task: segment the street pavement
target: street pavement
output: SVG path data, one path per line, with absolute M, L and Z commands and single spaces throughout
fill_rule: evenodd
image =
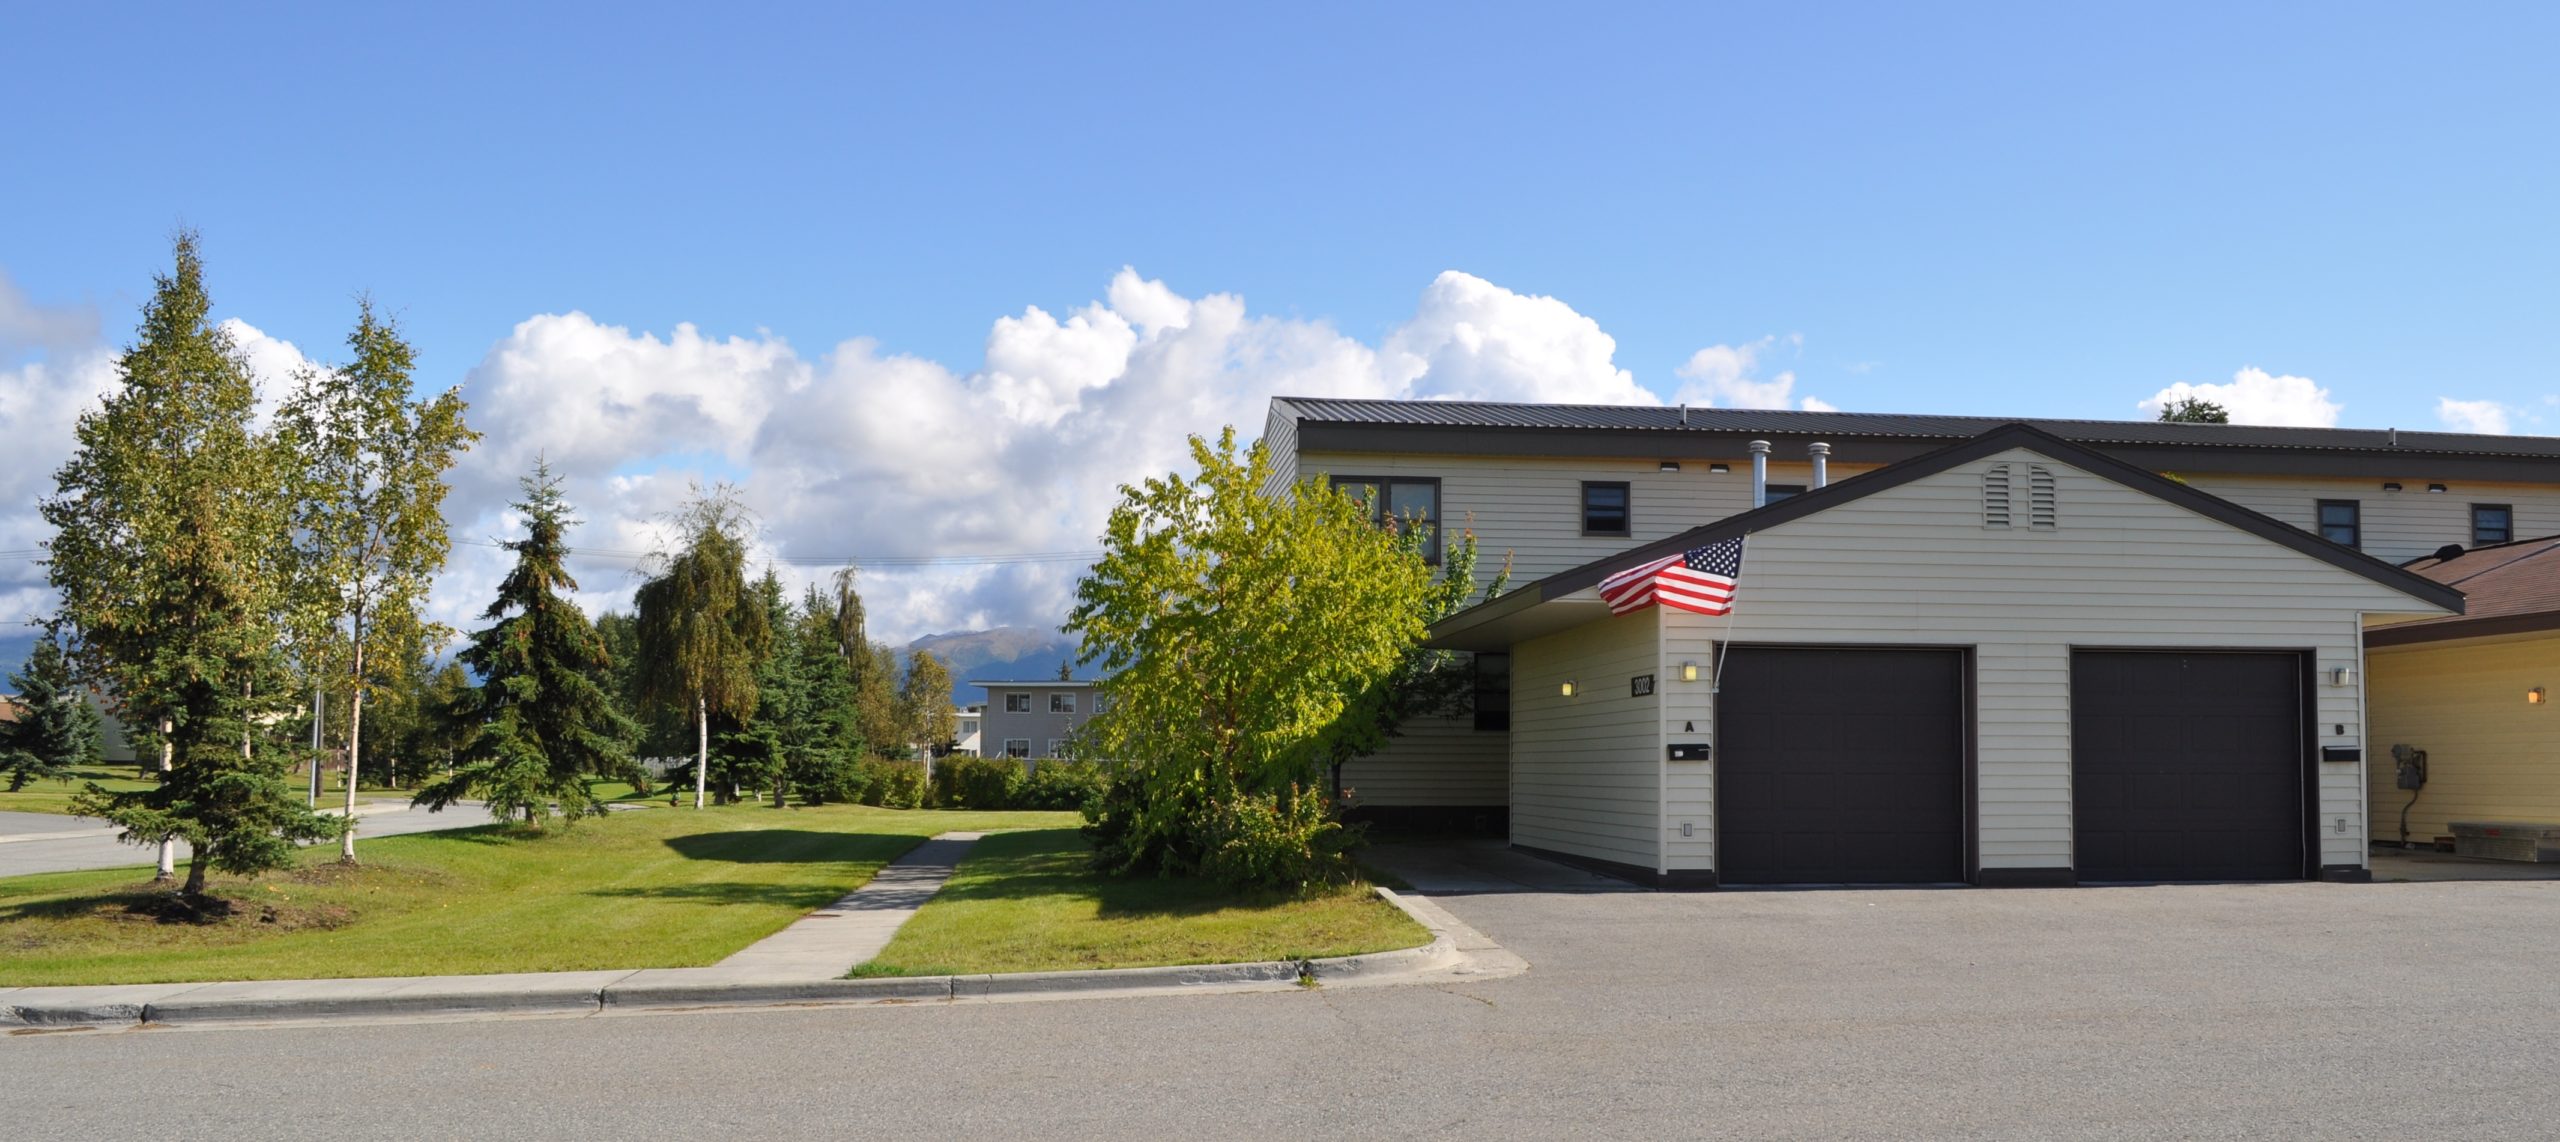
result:
M 2560 1116 L 2560 993 L 2550 971 L 2560 934 L 2560 884 L 2507 882 L 1671 894 L 1535 890 L 1446 896 L 1440 903 L 1533 964 L 1526 976 L 1467 984 L 980 1005 L 919 1005 L 362 1026 L 31 1034 L 0 1040 L 0 1115 L 14 1137 L 630 1137 L 793 1137 L 2138 1138 L 2546 1136 Z M 277 1075 L 328 1075 L 328 1098 L 278 1096 Z M 125 1093 L 106 1093 L 101 1076 L 147 1077 Z
M 117 842 L 113 828 L 94 820 L 55 814 L 0 812 L 0 877 L 34 873 L 152 865 L 155 849 Z M 469 827 L 492 822 L 484 808 L 460 805 L 437 814 L 399 804 L 376 811 L 359 810 L 359 842 L 366 838 Z M 183 864 L 190 849 L 181 843 L 179 861 Z

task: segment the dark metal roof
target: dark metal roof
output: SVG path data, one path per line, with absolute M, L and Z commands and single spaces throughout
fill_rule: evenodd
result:
M 2560 437 L 2510 436 L 2414 431 L 2092 420 L 1678 407 L 1276 397 L 1306 422 L 1447 429 L 1556 429 L 1842 438 L 1895 438 L 1936 442 L 1964 441 L 2007 424 L 2022 423 L 2079 444 L 2295 449 L 2560 459 Z

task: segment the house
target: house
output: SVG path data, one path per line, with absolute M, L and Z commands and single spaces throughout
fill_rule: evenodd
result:
M 1816 475 L 1805 492 L 1539 579 L 1436 623 L 1434 646 L 1511 655 L 1510 834 L 1513 845 L 1654 884 L 1961 883 L 1996 885 L 2367 876 L 2360 635 L 2368 619 L 2460 614 L 2460 591 L 2023 423 L 1827 485 Z M 1716 617 L 1656 605 L 1619 613 L 1594 589 L 1614 572 L 1740 539 L 1738 605 Z
M 2465 613 L 2392 624 L 2366 632 L 2366 684 L 2373 694 L 2369 716 L 2376 751 L 2369 774 L 2372 836 L 2383 843 L 2432 846 L 2454 842 L 2457 823 L 2528 824 L 2560 828 L 2560 671 L 2560 536 L 2503 543 L 2411 562 L 2409 570 L 2466 594 Z M 2424 779 L 2417 789 L 2404 788 L 2393 746 L 2424 752 L 2406 768 Z
M 1715 521 L 1964 444 L 2009 423 L 1995 418 L 1660 407 L 1587 406 L 1280 397 L 1272 400 L 1263 438 L 1273 462 L 1270 492 L 1316 475 L 1363 490 L 1381 517 L 1420 517 L 1437 532 L 1468 528 L 1480 541 L 1479 579 L 1488 581 L 1506 564 L 1514 587 L 1600 561 Z M 2518 535 L 2560 533 L 2560 440 L 2448 433 L 2145 422 L 2039 420 L 2028 428 L 2348 550 L 2391 563 Z M 1500 831 L 1516 800 L 1512 695 L 1537 692 L 1498 648 L 1473 657 L 1477 700 L 1470 716 L 1413 721 L 1379 754 L 1344 764 L 1338 781 L 1357 813 L 1374 818 L 1418 817 Z M 2028 461 L 2013 501 L 2023 520 L 2056 491 Z M 2339 657 L 2358 661 L 2351 642 Z
M 980 727 L 980 755 L 989 757 L 1050 758 L 1064 756 L 1075 733 L 1094 713 L 1100 696 L 1094 681 L 1053 679 L 1032 681 L 972 680 L 968 684 L 986 689 L 988 697 Z
M 973 757 L 981 756 L 981 733 L 984 704 L 978 703 L 954 709 L 955 740 L 950 751 L 954 755 Z

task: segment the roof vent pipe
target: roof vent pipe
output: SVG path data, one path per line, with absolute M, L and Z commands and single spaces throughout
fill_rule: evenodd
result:
M 1811 488 L 1818 489 L 1827 485 L 1827 462 L 1832 447 L 1826 442 L 1816 442 L 1809 445 L 1812 470 L 1811 479 Z
M 1688 425 L 1688 409 L 1685 401 L 1680 403 L 1679 408 L 1679 423 L 1684 427 Z
M 1767 467 L 1771 444 L 1765 440 L 1750 441 L 1748 447 L 1752 455 L 1752 507 L 1757 508 L 1767 505 Z

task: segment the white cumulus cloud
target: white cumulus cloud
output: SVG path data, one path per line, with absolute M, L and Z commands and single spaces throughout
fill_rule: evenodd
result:
M 2220 405 L 2229 412 L 2231 423 L 2305 427 L 2336 427 L 2342 406 L 2330 399 L 2330 393 L 2307 377 L 2271 374 L 2254 366 L 2238 370 L 2229 384 L 2172 384 L 2137 406 L 2148 415 L 2156 415 L 2164 407 L 2190 397 Z
M 2462 400 L 2446 397 L 2438 399 L 2437 416 L 2448 427 L 2460 432 L 2505 435 L 2511 431 L 2511 409 L 2495 400 Z
M 1837 411 L 1836 407 L 1813 396 L 1795 397 L 1796 377 L 1792 371 L 1781 371 L 1771 376 L 1761 376 L 1762 358 L 1782 342 L 1778 337 L 1770 336 L 1739 345 L 1713 345 L 1697 350 L 1675 373 L 1685 381 L 1676 398 L 1686 403 L 1737 408 L 1772 409 L 1798 408 L 1809 411 Z M 1790 335 L 1782 340 L 1790 349 L 1802 346 L 1801 335 Z

